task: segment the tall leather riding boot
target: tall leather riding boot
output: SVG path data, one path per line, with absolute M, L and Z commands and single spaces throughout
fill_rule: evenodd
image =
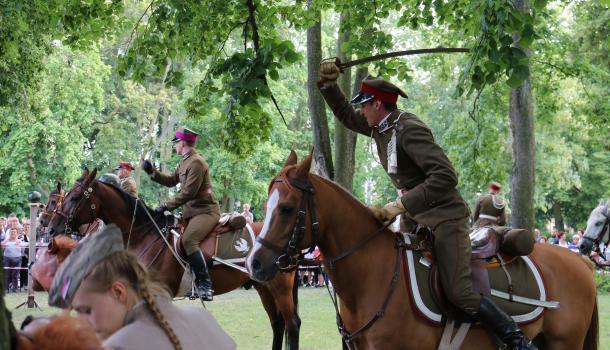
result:
M 195 284 L 199 297 L 204 301 L 213 301 L 213 295 L 212 284 L 205 259 L 201 251 L 196 251 L 188 256 L 188 261 L 190 265 L 192 271 L 195 277 Z
M 511 317 L 502 310 L 490 299 L 487 296 L 483 295 L 481 299 L 481 303 L 478 311 L 475 317 L 483 326 L 488 328 L 508 346 L 508 349 L 515 350 L 537 350 L 537 348 L 523 333 L 518 327 Z

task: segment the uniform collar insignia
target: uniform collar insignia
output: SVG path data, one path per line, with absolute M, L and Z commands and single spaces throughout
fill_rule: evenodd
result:
M 377 130 L 379 134 L 383 135 L 385 133 L 389 130 L 393 128 L 394 124 L 395 124 L 396 118 L 392 118 L 393 111 L 388 114 L 382 120 L 376 127 Z
M 183 155 L 182 158 L 182 160 L 185 160 L 190 157 L 193 153 L 193 151 L 192 151 L 188 152 L 189 153 Z

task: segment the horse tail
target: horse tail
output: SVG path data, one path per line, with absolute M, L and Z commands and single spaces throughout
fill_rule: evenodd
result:
M 593 313 L 585 339 L 583 347 L 584 350 L 597 350 L 599 343 L 599 326 L 597 298 L 596 298 L 594 306 Z

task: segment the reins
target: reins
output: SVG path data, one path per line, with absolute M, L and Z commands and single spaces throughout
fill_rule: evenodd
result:
M 302 263 L 312 266 L 318 266 L 322 271 L 322 266 L 327 266 L 331 271 L 335 268 L 335 264 L 363 247 L 386 230 L 393 221 L 388 222 L 368 236 L 333 258 L 328 258 L 321 261 L 311 259 L 299 258 L 298 243 L 304 238 L 307 209 L 310 213 L 310 223 L 312 230 L 312 239 L 309 248 L 309 252 L 313 251 L 319 239 L 319 226 L 313 201 L 314 189 L 311 182 L 294 179 L 287 179 L 283 172 L 271 181 L 270 187 L 277 182 L 287 183 L 300 190 L 303 194 L 291 237 L 286 246 L 283 248 L 259 236 L 257 242 L 269 249 L 280 254 L 275 263 L 280 271 L 285 272 L 292 270 Z M 426 248 L 419 244 L 407 244 L 399 234 L 395 236 L 396 243 L 395 247 L 396 251 L 395 265 L 390 284 L 383 301 L 373 316 L 363 325 L 353 332 L 348 331 L 339 310 L 336 287 L 331 291 L 327 283 L 326 287 L 336 312 L 336 321 L 339 332 L 348 348 L 352 349 L 354 340 L 360 336 L 385 314 L 386 309 L 393 294 L 399 278 L 401 257 L 406 249 L 425 250 Z
M 93 187 L 89 186 L 83 193 L 83 194 L 76 206 L 72 209 L 67 216 L 61 209 L 64 206 L 62 201 L 62 206 L 58 207 L 53 212 L 66 219 L 65 228 L 65 232 L 69 235 L 72 231 L 70 224 L 74 218 L 74 214 L 80 209 L 81 204 L 85 199 L 89 199 L 93 197 Z M 154 219 L 146 208 L 143 206 L 143 210 L 147 215 L 159 235 L 164 241 L 166 248 L 168 248 L 181 267 L 186 271 L 186 267 L 173 248 L 163 233 L 163 232 L 169 230 L 161 230 Z M 132 232 L 137 210 L 138 210 L 139 198 L 136 198 L 130 228 L 128 234 L 127 244 L 126 247 L 129 247 Z M 67 197 L 74 190 L 84 187 L 82 183 L 79 183 L 64 196 Z M 159 251 L 148 266 L 149 268 L 151 266 L 161 253 L 163 249 L 160 249 Z M 90 207 L 93 212 L 96 209 L 95 204 L 92 202 Z M 149 244 L 145 250 L 149 250 L 151 245 L 159 240 L 155 240 Z

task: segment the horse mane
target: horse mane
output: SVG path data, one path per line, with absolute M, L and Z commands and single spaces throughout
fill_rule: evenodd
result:
M 126 192 L 119 188 L 111 184 L 110 184 L 96 180 L 94 182 L 101 185 L 106 186 L 114 190 L 122 199 L 127 205 L 130 211 L 130 215 L 133 215 L 133 211 L 135 207 L 138 202 L 140 203 L 137 208 L 135 215 L 134 222 L 148 222 L 152 225 L 150 222 L 149 217 L 145 211 L 147 211 L 154 220 L 156 224 L 160 227 L 166 225 L 166 217 L 162 213 L 158 213 L 147 206 L 144 200 L 135 197 Z
M 363 203 L 350 192 L 343 187 L 339 184 L 333 181 L 313 173 L 308 173 L 308 176 L 323 183 L 336 190 L 337 193 L 349 203 L 359 208 L 363 209 L 367 209 L 367 206 Z M 279 176 L 283 175 L 287 178 L 289 178 L 288 173 L 297 167 L 295 165 L 284 168 L 278 175 Z M 292 190 L 296 190 L 294 186 L 289 181 L 285 184 Z M 369 209 L 365 211 L 370 212 Z

